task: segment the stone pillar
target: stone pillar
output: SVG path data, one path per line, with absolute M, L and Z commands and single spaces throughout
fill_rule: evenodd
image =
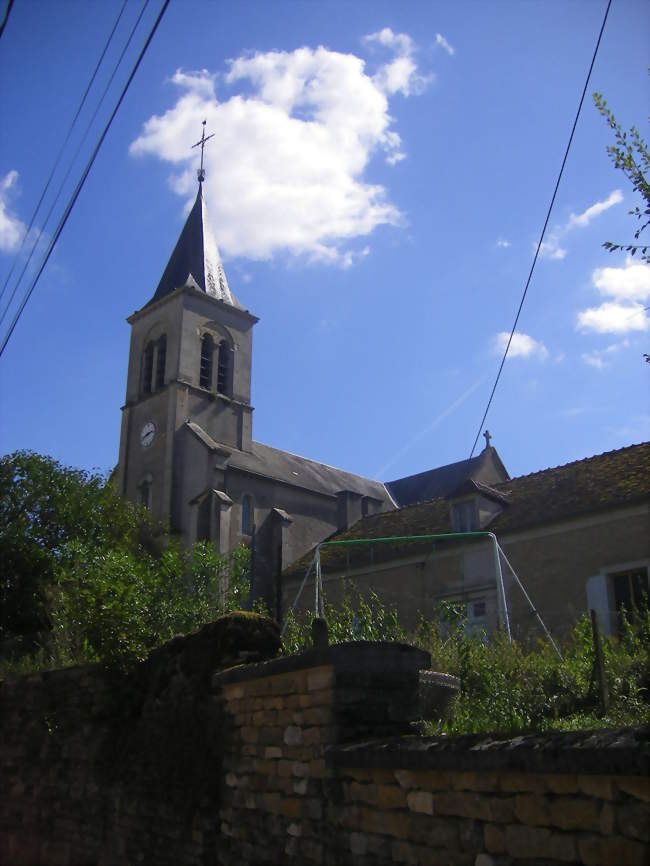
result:
M 430 666 L 430 654 L 405 644 L 358 642 L 324 648 L 214 674 L 213 687 L 218 691 L 223 709 L 223 768 L 224 782 L 219 811 L 221 835 L 217 857 L 221 864 L 251 864 L 265 862 L 312 864 L 331 862 L 327 849 L 333 845 L 328 810 L 341 796 L 335 772 L 325 763 L 326 748 L 363 738 L 395 735 L 409 731 L 409 723 L 417 717 L 419 670 Z

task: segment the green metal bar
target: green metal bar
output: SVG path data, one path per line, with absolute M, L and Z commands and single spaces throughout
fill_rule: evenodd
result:
M 484 531 L 471 531 L 465 532 L 410 536 L 400 536 L 344 540 L 323 542 L 318 546 L 321 548 L 332 546 L 341 546 L 348 545 L 386 542 L 419 541 L 452 540 L 464 539 L 475 537 L 485 538 L 491 536 L 491 533 Z

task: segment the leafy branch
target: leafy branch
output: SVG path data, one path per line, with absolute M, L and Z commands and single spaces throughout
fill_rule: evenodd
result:
M 607 123 L 614 131 L 616 144 L 607 146 L 607 151 L 616 168 L 622 170 L 632 185 L 634 190 L 640 193 L 644 200 L 645 206 L 637 206 L 628 212 L 642 223 L 633 236 L 637 240 L 650 223 L 650 184 L 647 177 L 650 172 L 650 154 L 646 143 L 635 126 L 631 127 L 629 131 L 624 130 L 617 121 L 602 94 L 596 92 L 593 96 L 596 107 Z M 616 243 L 607 241 L 602 245 L 610 252 L 621 250 L 634 255 L 639 252 L 644 261 L 650 262 L 649 244 Z

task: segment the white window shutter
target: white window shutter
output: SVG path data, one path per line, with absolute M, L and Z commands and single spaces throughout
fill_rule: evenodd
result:
M 594 609 L 597 613 L 600 629 L 603 635 L 609 635 L 613 634 L 612 621 L 609 602 L 608 579 L 608 574 L 599 574 L 588 578 L 586 582 L 587 602 L 588 609 Z

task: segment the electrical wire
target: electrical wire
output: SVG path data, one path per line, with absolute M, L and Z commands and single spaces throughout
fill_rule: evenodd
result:
M 23 236 L 20 246 L 0 292 L 0 302 L 4 295 L 18 260 L 29 237 L 38 212 L 45 197 L 61 160 L 63 154 L 99 70 L 127 4 L 128 0 L 124 0 L 123 4 L 97 63 L 74 116 L 69 127 L 63 143 L 56 157 L 48 179 L 30 219 L 29 224 Z M 32 247 L 27 263 L 28 264 L 40 238 L 42 230 Z M 12 295 L 12 299 L 25 271 L 25 266 Z M 51 213 L 51 209 L 43 225 L 43 229 Z M 0 320 L 0 324 L 6 314 L 6 309 Z M 7 310 L 11 303 L 10 299 Z
M 56 230 L 37 273 L 34 277 L 13 319 L 0 349 L 0 357 L 1 357 L 13 333 L 21 315 L 34 290 L 83 187 L 103 142 L 116 115 L 124 99 L 134 77 L 155 34 L 169 4 L 170 0 L 164 0 L 160 11 L 132 70 L 121 92 L 118 100 L 107 122 L 79 181 L 57 226 Z
M 129 47 L 150 0 L 145 0 L 144 4 L 115 65 L 98 103 L 78 145 L 59 188 L 34 241 L 32 248 L 15 285 L 10 298 L 0 318 L 0 325 L 3 323 L 10 309 L 21 281 L 29 265 L 42 236 L 46 226 L 64 188 L 79 153 L 85 142 L 91 128 L 103 103 L 125 54 Z
M 611 5 L 612 0 L 608 0 L 604 16 L 578 107 L 569 139 L 565 151 L 560 170 L 533 260 L 515 318 L 490 396 L 476 435 L 468 460 L 472 458 L 495 393 L 526 297 L 528 290 L 550 218 L 574 136 L 599 48 Z
M 2 22 L 0 24 L 0 39 L 4 31 L 9 18 L 10 13 L 14 4 L 14 0 L 8 0 L 8 2 Z

